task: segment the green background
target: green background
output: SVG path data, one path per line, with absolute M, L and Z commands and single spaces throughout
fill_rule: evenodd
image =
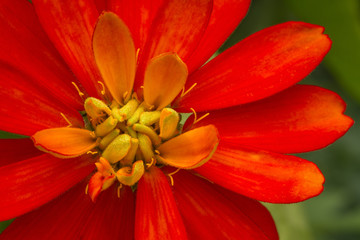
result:
M 325 32 L 333 41 L 332 49 L 323 62 L 303 83 L 319 85 L 337 92 L 347 102 L 348 106 L 346 113 L 355 120 L 355 124 L 345 136 L 332 145 L 324 149 L 309 153 L 299 154 L 299 156 L 315 162 L 322 171 L 326 179 L 324 192 L 320 196 L 302 203 L 283 205 L 266 204 L 273 215 L 282 240 L 356 240 L 360 238 L 360 129 L 357 124 L 360 119 L 360 14 L 360 1 L 356 0 L 253 0 L 248 15 L 239 27 L 220 50 L 221 51 L 234 44 L 245 37 L 261 29 L 279 23 L 291 20 L 303 21 L 324 26 Z M 8 225 L 10 221 L 0 223 L 0 231 Z M 0 137 L 15 137 L 0 132 Z

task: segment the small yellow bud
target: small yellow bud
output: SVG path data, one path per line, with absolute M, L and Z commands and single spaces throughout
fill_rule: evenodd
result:
M 160 120 L 160 135 L 159 135 L 163 140 L 167 140 L 171 138 L 175 135 L 177 134 L 177 128 L 180 118 L 178 113 L 174 110 L 170 108 L 165 108 L 161 111 Z
M 116 126 L 118 122 L 118 120 L 113 118 L 114 117 L 110 116 L 103 122 L 95 127 L 95 132 L 96 136 L 101 137 L 105 136 L 106 135 L 112 131 Z
M 102 158 L 103 157 L 113 164 L 119 161 L 127 155 L 131 147 L 131 138 L 129 135 L 125 134 L 120 134 L 122 135 L 117 136 L 106 148 L 102 154 Z
M 140 124 L 146 125 L 149 126 L 154 124 L 159 121 L 161 112 L 159 111 L 155 111 L 151 112 L 143 112 L 140 116 L 140 121 L 139 119 Z
M 102 118 L 106 116 L 106 114 L 110 116 L 111 115 L 111 111 L 109 107 L 102 101 L 92 97 L 90 97 L 86 99 L 84 103 L 84 107 L 86 112 L 92 119 L 96 121 L 97 119 Z
M 122 122 L 128 119 L 134 114 L 138 107 L 139 103 L 136 99 L 132 99 L 126 103 L 123 107 L 119 108 L 114 108 L 112 111 L 112 115 L 121 122 Z
M 120 134 L 120 130 L 119 129 L 115 129 L 112 131 L 103 138 L 101 140 L 99 146 L 100 149 L 103 150 Z
M 128 186 L 132 186 L 139 181 L 142 176 L 144 173 L 144 165 L 143 161 L 139 160 L 132 165 L 132 167 L 126 166 L 122 168 L 119 169 L 116 174 L 118 181 L 123 184 Z

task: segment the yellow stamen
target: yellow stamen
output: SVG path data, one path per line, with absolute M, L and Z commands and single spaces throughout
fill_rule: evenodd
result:
M 146 163 L 146 166 L 148 170 L 151 166 L 152 166 L 156 164 L 156 161 L 154 157 L 153 158 L 152 156 L 151 161 L 150 163 Z
M 160 151 L 156 150 L 154 152 L 159 155 L 160 155 Z
M 174 186 L 174 181 L 172 175 L 176 174 L 179 170 L 180 172 L 180 168 L 178 168 L 178 169 L 171 173 L 170 173 L 166 175 L 170 178 L 171 184 L 171 186 Z
M 68 120 L 64 114 L 60 112 L 60 114 L 65 120 L 69 125 L 66 127 L 69 127 L 73 126 L 71 122 Z
M 139 52 L 140 54 L 140 48 L 138 48 L 136 52 L 136 62 L 138 62 Z
M 94 155 L 98 153 L 97 151 L 88 151 L 87 154 L 91 154 Z
M 210 113 L 207 113 L 205 114 L 198 119 L 196 119 L 198 120 L 194 122 L 194 124 L 202 120 L 206 117 L 209 116 Z
M 120 197 L 120 191 L 123 185 L 120 183 L 119 187 L 117 189 L 117 195 L 119 199 Z
M 80 91 L 79 87 L 77 86 L 75 82 L 71 82 L 76 89 L 80 97 L 83 99 L 83 97 L 85 94 L 84 93 Z
M 152 142 L 148 136 L 141 133 L 138 133 L 139 147 L 142 154 L 144 158 L 142 159 L 147 163 L 151 162 L 154 155 Z
M 138 97 L 136 92 L 135 92 L 132 94 L 132 98 L 138 100 L 136 101 L 140 102 L 139 97 Z
M 105 88 L 104 84 L 100 81 L 97 82 L 102 86 L 101 94 L 104 95 L 105 95 Z
M 183 87 L 182 92 L 180 96 L 181 97 L 183 97 L 191 91 L 197 84 L 198 83 L 194 83 L 185 93 L 185 86 Z
M 134 131 L 144 134 L 148 136 L 155 147 L 159 146 L 161 143 L 161 139 L 157 134 L 152 128 L 145 125 L 136 123 L 132 127 Z
M 91 133 L 90 131 L 90 136 L 95 139 L 96 137 L 97 139 L 97 137 L 94 131 L 92 131 Z
M 202 116 L 201 116 L 198 120 L 196 111 L 192 108 L 190 108 L 192 111 L 194 115 L 194 119 L 193 124 L 195 124 L 202 120 L 210 114 L 211 113 L 207 113 Z
M 88 193 L 88 187 L 89 187 L 87 183 L 85 190 L 85 195 L 89 194 Z
M 124 91 L 123 98 L 125 100 L 127 100 L 128 92 L 127 90 L 125 93 Z

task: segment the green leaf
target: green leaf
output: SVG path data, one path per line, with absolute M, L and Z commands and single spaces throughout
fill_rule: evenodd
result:
M 263 203 L 268 209 L 271 213 L 273 217 L 276 224 L 280 239 L 285 240 L 313 240 L 312 231 L 307 221 L 307 219 L 304 213 L 304 203 L 292 204 L 277 204 Z
M 13 220 L 9 220 L 1 222 L 0 223 L 0 234 L 9 224 L 10 226 L 10 223 L 14 220 L 12 219 Z
M 325 59 L 325 63 L 341 85 L 351 94 L 353 98 L 360 102 L 360 73 L 359 69 L 360 65 L 360 20 L 359 16 L 360 4 L 359 0 L 315 0 L 287 0 L 283 2 L 290 7 L 301 20 L 311 23 L 321 25 L 325 27 L 325 33 L 329 35 L 333 42 L 332 48 L 331 50 Z

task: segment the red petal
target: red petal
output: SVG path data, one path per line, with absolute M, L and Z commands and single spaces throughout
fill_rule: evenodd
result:
M 54 240 L 73 239 L 125 239 L 129 240 L 133 239 L 134 227 L 134 197 L 130 188 L 126 187 L 122 189 L 120 199 L 116 195 L 116 188 L 111 188 L 105 191 L 99 196 L 98 201 L 94 204 L 84 192 L 86 181 L 78 185 L 60 197 L 44 206 L 32 212 L 18 218 L 0 235 L 0 239 L 10 239 L 14 240 L 29 239 L 50 239 Z
M 268 98 L 252 103 L 240 106 L 210 112 L 210 115 L 200 122 L 200 125 L 214 124 L 219 131 L 221 141 L 224 141 L 265 150 L 286 153 L 303 152 L 316 150 L 327 146 L 346 133 L 353 123 L 352 119 L 343 114 L 346 106 L 342 99 L 335 93 L 319 87 L 308 85 L 296 85 L 296 86 Z
M 22 139 L 0 139 L 0 167 L 13 163 L 37 156 L 44 153 L 35 148 L 33 142 L 28 138 L 24 138 Z
M 73 125 L 75 127 L 81 127 L 83 124 L 83 120 L 81 116 L 76 110 L 68 108 L 67 106 L 58 102 L 48 93 L 34 84 L 34 80 L 25 75 L 17 71 L 8 66 L 3 68 L 0 64 L 1 80 L 0 95 L 2 102 L 0 118 L 0 129 L 6 131 L 24 135 L 31 135 L 42 129 L 56 127 L 64 127 L 68 125 L 67 121 L 60 114 L 64 114 Z
M 86 177 L 94 168 L 94 161 L 86 157 L 69 159 L 59 159 L 46 154 L 36 157 L 14 163 L 0 168 L 0 204 L 1 208 L 0 215 L 0 220 L 4 220 L 13 218 L 30 211 L 53 199 L 63 192 L 67 190 L 82 179 Z
M 96 6 L 99 13 L 103 13 L 101 12 L 108 9 L 108 0 L 94 0 Z
M 167 179 L 160 169 L 156 167 L 151 167 L 143 176 L 139 181 L 137 191 L 135 221 L 136 222 L 135 229 L 135 239 L 187 239 L 185 228 L 183 224 L 182 219 L 176 205 L 176 203 Z
M 285 155 L 257 150 L 251 150 L 244 148 L 220 143 L 220 144 L 212 159 L 202 166 L 194 170 L 212 181 L 220 185 L 233 191 L 257 200 L 262 201 L 276 203 L 292 203 L 302 201 L 315 196 L 321 193 L 323 189 L 324 178 L 317 166 L 313 163 L 298 157 Z
M 213 9 L 211 15 L 209 24 L 198 46 L 186 62 L 188 66 L 190 74 L 192 72 L 206 62 L 225 41 L 236 28 L 240 23 L 245 16 L 248 10 L 251 0 L 216 0 L 213 4 Z
M 278 233 L 273 219 L 269 211 L 262 204 L 255 200 L 246 197 L 216 185 L 215 187 L 217 191 L 218 191 L 224 196 L 233 202 L 237 203 L 237 207 L 247 216 L 254 222 L 259 226 L 266 236 L 270 239 L 279 239 Z
M 158 11 L 165 1 L 163 0 L 151 0 L 153 1 L 143 0 L 132 1 L 124 0 L 108 0 L 108 8 L 119 16 L 126 24 L 130 30 L 136 47 L 137 48 L 143 49 L 148 35 L 149 35 L 150 28 Z
M 196 0 L 188 0 L 186 1 L 166 1 L 164 5 L 159 9 L 158 14 L 153 21 L 146 44 L 144 47 L 144 51 L 140 54 L 139 67 L 135 89 L 137 89 L 142 83 L 143 72 L 149 60 L 163 53 L 170 52 L 174 52 L 185 62 L 198 45 L 201 38 L 208 24 L 212 9 L 212 0 L 204 0 L 200 1 Z
M 32 5 L 28 1 L 12 0 L 5 0 L 0 2 L 0 26 L 2 37 L 0 39 L 0 54 L 0 60 L 3 66 L 10 66 L 18 71 L 20 71 L 33 79 L 38 88 L 44 88 L 43 91 L 49 92 L 64 103 L 79 110 L 82 106 L 82 101 L 72 83 L 77 81 L 72 74 L 44 32 L 38 20 Z M 3 88 L 7 87 L 7 83 L 4 81 L 1 87 Z
M 75 1 L 71 0 L 53 1 L 41 0 L 34 0 L 33 3 L 40 21 L 47 34 L 79 80 L 82 84 L 90 96 L 99 98 L 102 89 L 98 82 L 102 79 L 96 66 L 92 50 L 92 37 L 96 21 L 99 15 L 98 11 L 93 0 Z
M 189 77 L 186 85 L 186 89 L 196 83 L 198 85 L 192 89 L 191 92 L 180 99 L 180 107 L 187 110 L 192 107 L 197 111 L 202 111 L 223 108 L 250 102 L 264 98 L 285 89 L 301 80 L 306 76 L 319 64 L 330 48 L 331 42 L 327 35 L 322 34 L 325 28 L 318 26 L 300 22 L 287 22 L 263 30 L 252 35 L 221 54 L 198 71 Z
M 273 221 L 267 210 L 257 202 L 231 193 L 223 194 L 227 191 L 217 191 L 216 185 L 202 179 L 184 171 L 181 171 L 173 175 L 174 181 L 174 193 L 188 234 L 190 239 L 252 239 L 256 240 L 265 239 L 277 239 L 276 229 Z M 245 205 L 253 207 L 252 209 L 245 209 Z

